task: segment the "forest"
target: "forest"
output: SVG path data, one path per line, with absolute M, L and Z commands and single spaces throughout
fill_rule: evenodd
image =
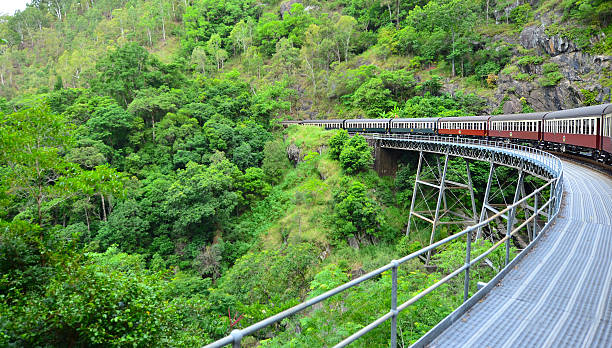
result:
M 547 19 L 544 35 L 569 41 L 573 50 L 589 57 L 612 55 L 612 2 L 604 0 L 408 0 L 259 1 L 248 0 L 33 0 L 26 9 L 0 18 L 0 347 L 202 346 L 335 287 L 421 247 L 428 241 L 427 229 L 405 236 L 417 159 L 406 155 L 396 177 L 379 177 L 371 168 L 373 155 L 364 138 L 312 127 L 282 127 L 279 121 L 324 118 L 421 117 L 501 113 L 513 104 L 521 113 L 543 108 L 533 93 L 524 95 L 507 81 L 563 96 L 571 79 L 572 99 L 558 99 L 560 105 L 601 103 L 609 97 L 612 80 L 609 67 L 594 67 L 574 82 L 564 64 L 540 47 L 524 47 L 516 37 Z M 289 320 L 285 320 L 242 341 L 245 346 L 284 347 L 328 346 L 335 344 L 387 310 L 390 299 L 372 294 L 390 290 L 389 273 Z M 409 346 L 462 302 L 461 278 L 408 308 L 399 318 L 400 345 Z M 438 270 L 429 273 L 418 259 L 401 269 L 399 276 L 400 301 L 429 286 L 463 263 L 462 244 L 457 242 L 432 255 Z M 388 326 L 382 325 L 355 346 L 387 346 Z M 487 179 L 487 166 L 473 164 L 475 187 Z M 494 267 L 475 268 L 474 277 L 485 280 L 495 275 Z M 497 174 L 502 182 L 512 182 L 515 172 L 500 167 Z M 454 160 L 448 171 L 459 174 L 463 162 Z M 488 240 L 474 247 L 476 253 L 491 246 Z M 443 227 L 439 239 L 459 230 Z M 503 255 L 494 253 L 493 265 L 503 264 Z

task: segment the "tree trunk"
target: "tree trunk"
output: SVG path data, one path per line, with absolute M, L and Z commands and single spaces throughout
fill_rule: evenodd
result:
M 104 195 L 100 193 L 101 200 L 102 204 L 103 220 L 103 221 L 107 221 L 107 217 L 105 204 L 105 200 Z
M 149 46 L 152 47 L 152 39 L 151 32 L 150 28 L 147 28 L 149 42 Z
M 153 114 L 151 117 L 152 125 L 152 132 L 153 142 L 155 142 L 155 122 Z
M 398 31 L 400 26 L 399 24 L 399 20 L 400 4 L 400 0 L 396 0 L 396 7 L 397 5 L 396 12 L 396 28 Z
M 163 8 L 163 4 L 160 0 L 160 8 L 162 24 L 162 36 L 164 41 L 166 41 L 166 37 L 165 24 Z
M 489 6 L 490 0 L 487 0 L 486 3 L 486 20 L 488 23 L 489 19 Z
M 350 44 L 350 34 L 347 38 L 345 48 L 345 61 L 348 61 L 348 52 Z
M 454 78 L 455 74 L 455 54 L 454 56 L 455 50 L 455 34 L 453 29 L 452 31 L 452 68 L 452 75 Z

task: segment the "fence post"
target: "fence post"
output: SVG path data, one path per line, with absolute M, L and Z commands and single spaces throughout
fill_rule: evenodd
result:
M 533 233 L 532 240 L 536 238 L 538 234 L 538 220 L 539 216 L 538 205 L 538 193 L 536 193 L 534 197 L 534 217 L 532 233 Z
M 554 182 L 553 182 L 550 187 L 549 201 L 548 212 L 548 217 L 547 222 L 551 221 L 554 209 L 553 205 L 555 204 L 557 194 L 555 188 L 556 190 L 556 186 Z
M 232 348 L 240 348 L 241 346 L 241 340 L 243 336 L 240 330 L 236 329 L 232 331 L 230 335 L 232 336 L 233 340 Z
M 472 234 L 472 230 L 471 227 L 466 235 L 466 252 L 465 263 L 466 267 L 465 271 L 464 290 L 464 302 L 466 302 L 469 296 L 470 271 L 471 253 L 471 244 Z
M 391 348 L 397 348 L 397 318 L 398 314 L 397 307 L 397 286 L 398 288 L 397 280 L 397 276 L 399 265 L 399 263 L 396 259 L 390 262 L 393 265 L 392 270 L 392 282 L 391 311 L 392 315 L 391 322 Z

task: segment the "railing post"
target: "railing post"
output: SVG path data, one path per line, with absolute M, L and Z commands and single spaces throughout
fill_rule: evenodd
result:
M 534 197 L 534 218 L 532 231 L 533 237 L 532 235 L 532 240 L 536 238 L 538 234 L 538 220 L 539 216 L 538 205 L 538 193 L 536 193 Z
M 396 259 L 390 262 L 393 265 L 392 270 L 392 285 L 391 308 L 392 317 L 391 320 L 391 348 L 397 348 L 397 318 L 398 314 L 397 307 L 397 286 L 398 288 L 397 280 L 397 276 L 399 265 L 399 263 Z
M 554 210 L 553 206 L 555 203 L 556 199 L 556 189 L 555 191 L 556 186 L 554 182 L 553 182 L 550 187 L 549 201 L 548 212 L 548 217 L 547 222 L 550 222 L 552 218 L 552 215 Z
M 466 267 L 465 271 L 464 290 L 464 302 L 466 302 L 469 296 L 470 271 L 471 253 L 471 242 L 472 230 L 471 227 L 466 235 L 466 252 L 465 263 Z
M 243 336 L 240 330 L 235 329 L 235 330 L 232 331 L 230 335 L 231 335 L 233 339 L 232 348 L 240 348 L 241 346 L 241 340 Z

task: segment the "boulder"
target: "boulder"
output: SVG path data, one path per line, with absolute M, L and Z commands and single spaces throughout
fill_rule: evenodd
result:
M 287 155 L 289 159 L 293 164 L 295 166 L 300 162 L 301 158 L 301 152 L 299 148 L 293 143 L 291 143 L 287 148 Z
M 544 25 L 540 25 L 538 26 L 535 25 L 526 27 L 521 33 L 519 40 L 522 46 L 528 49 L 536 49 L 542 53 L 546 53 L 551 56 L 555 56 L 564 53 L 578 51 L 577 46 L 571 41 L 558 35 L 550 36 L 546 34 Z

